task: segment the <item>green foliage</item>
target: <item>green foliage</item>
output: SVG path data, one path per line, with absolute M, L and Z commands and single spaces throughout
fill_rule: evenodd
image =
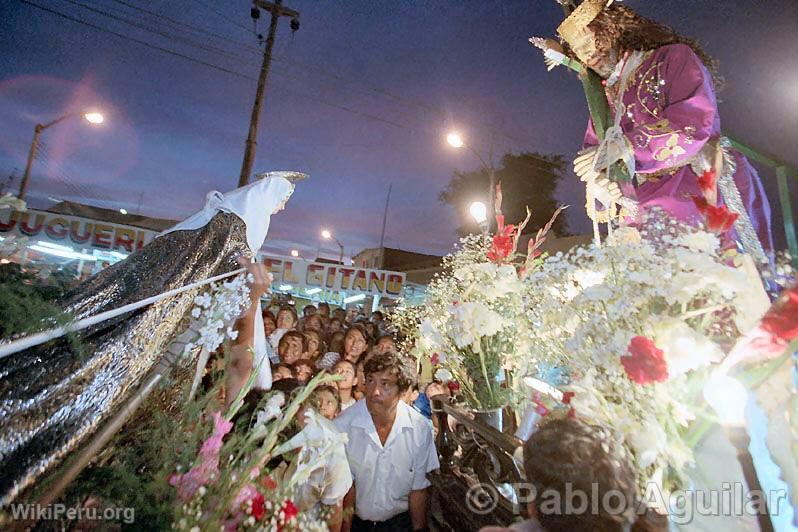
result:
M 56 272 L 46 278 L 27 270 L 23 271 L 18 264 L 10 263 L 0 266 L 0 308 L 4 309 L 0 315 L 0 338 L 7 338 L 17 335 L 35 332 L 68 322 L 70 318 L 54 302 L 65 294 L 72 279 L 68 273 Z
M 502 157 L 500 166 L 496 170 L 496 181 L 502 185 L 503 200 L 502 211 L 508 223 L 513 223 L 525 219 L 527 206 L 533 212 L 525 232 L 530 232 L 544 226 L 549 220 L 559 205 L 554 196 L 557 186 L 564 174 L 565 162 L 561 155 L 542 155 L 534 153 L 524 152 L 517 155 L 509 153 Z M 480 232 L 478 227 L 468 212 L 469 205 L 474 201 L 487 201 L 490 184 L 490 177 L 484 169 L 455 173 L 446 187 L 439 195 L 439 200 L 455 208 L 460 224 L 458 231 L 461 235 Z M 569 235 L 566 219 L 559 216 L 553 226 L 553 231 L 559 236 Z

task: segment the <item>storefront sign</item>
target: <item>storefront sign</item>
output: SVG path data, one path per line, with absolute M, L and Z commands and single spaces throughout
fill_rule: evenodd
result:
M 405 282 L 405 273 L 382 270 L 359 268 L 352 266 L 345 266 L 262 255 L 259 259 L 264 262 L 273 275 L 275 284 L 291 285 L 295 289 L 302 288 L 309 289 L 318 288 L 355 294 L 359 293 L 396 298 L 400 296 Z
M 158 232 L 120 224 L 99 221 L 85 218 L 30 209 L 24 212 L 16 211 L 0 210 L 0 234 L 10 233 L 33 238 L 42 238 L 53 242 L 74 245 L 79 248 L 90 248 L 127 253 L 131 253 L 140 249 L 155 237 Z

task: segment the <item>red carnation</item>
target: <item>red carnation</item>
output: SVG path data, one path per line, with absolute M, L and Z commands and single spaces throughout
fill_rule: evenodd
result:
M 726 206 L 714 206 L 709 204 L 706 199 L 694 195 L 692 198 L 695 205 L 698 210 L 705 218 L 708 230 L 718 233 L 722 233 L 729 230 L 733 225 L 739 216 L 739 214 L 730 212 Z
M 460 390 L 460 385 L 458 382 L 454 381 L 448 381 L 447 385 L 451 394 L 455 394 L 459 392 Z
M 716 198 L 716 189 L 717 175 L 715 169 L 711 169 L 704 172 L 698 179 L 698 184 L 705 198 L 709 199 Z M 714 204 L 715 200 L 710 202 Z
M 621 357 L 621 362 L 629 378 L 636 383 L 643 385 L 655 382 L 660 382 L 668 379 L 668 370 L 663 351 L 657 348 L 652 339 L 641 336 L 635 336 L 631 341 L 628 347 L 630 355 Z
M 283 507 L 283 511 L 285 514 L 285 522 L 290 520 L 298 515 L 298 509 L 291 500 L 286 500 L 286 501 Z
M 568 391 L 563 394 L 562 400 L 563 404 L 569 405 L 571 401 L 571 399 L 575 396 L 575 392 L 571 391 Z
M 783 294 L 778 302 L 766 313 L 761 322 L 761 328 L 768 332 L 780 342 L 786 344 L 798 338 L 798 284 L 792 287 Z
M 256 496 L 251 499 L 252 509 L 252 515 L 257 522 L 262 518 L 265 512 L 264 505 L 265 500 L 264 495 L 258 492 Z
M 439 363 L 439 354 L 437 353 L 433 353 L 430 359 L 432 365 L 438 365 Z

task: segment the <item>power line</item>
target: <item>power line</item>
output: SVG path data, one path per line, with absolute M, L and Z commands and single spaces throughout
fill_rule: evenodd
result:
M 203 0 L 194 0 L 196 1 L 210 10 L 223 19 L 249 32 L 251 31 L 255 32 L 252 29 L 237 22 L 233 19 L 218 11 L 212 6 Z
M 96 25 L 90 22 L 80 19 L 71 16 L 53 9 L 39 5 L 28 0 L 19 0 L 23 3 L 33 7 L 60 17 L 92 28 L 98 31 L 116 36 L 116 37 L 136 43 L 158 51 L 220 71 L 248 80 L 254 80 L 254 78 L 246 75 L 184 54 L 129 36 Z

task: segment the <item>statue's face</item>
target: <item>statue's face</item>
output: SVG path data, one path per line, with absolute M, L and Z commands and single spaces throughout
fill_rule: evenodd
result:
M 599 50 L 596 34 L 591 28 L 585 27 L 570 44 L 573 51 L 581 62 L 605 79 L 611 75 L 617 63 L 617 52 L 612 48 L 608 54 Z

